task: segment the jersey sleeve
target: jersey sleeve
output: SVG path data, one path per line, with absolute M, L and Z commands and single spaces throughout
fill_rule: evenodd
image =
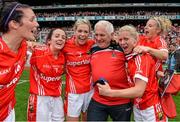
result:
M 167 45 L 166 41 L 162 38 L 161 37 L 156 40 L 156 45 L 157 47 L 156 48 L 160 50 L 164 50 L 168 52 Z
M 134 77 L 135 78 L 133 79 L 138 78 L 146 82 L 148 82 L 149 69 L 150 70 L 151 69 L 150 64 L 150 62 L 147 56 L 146 57 L 146 53 L 145 55 L 139 55 L 135 57 L 135 61 L 136 69 Z
M 30 64 L 35 64 L 37 59 L 38 56 L 39 58 L 44 55 L 46 55 L 43 53 L 47 51 L 45 50 L 48 50 L 48 46 L 36 46 L 32 51 L 31 57 L 30 60 Z

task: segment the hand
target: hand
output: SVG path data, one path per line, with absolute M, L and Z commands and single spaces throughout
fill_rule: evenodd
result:
M 133 50 L 133 52 L 135 52 L 139 54 L 144 53 L 148 53 L 150 49 L 150 48 L 146 46 L 136 46 Z
M 28 49 L 29 49 L 33 50 L 34 48 L 35 47 L 42 46 L 40 47 L 45 46 L 47 45 L 37 42 L 27 41 L 27 43 Z
M 99 94 L 105 96 L 109 96 L 110 97 L 111 96 L 111 92 L 112 90 L 107 82 L 106 81 L 104 85 L 102 85 L 99 83 L 97 83 L 97 84 L 99 90 Z
M 163 78 L 165 76 L 164 73 L 165 72 L 159 71 L 156 72 L 156 76 L 159 80 L 159 78 Z

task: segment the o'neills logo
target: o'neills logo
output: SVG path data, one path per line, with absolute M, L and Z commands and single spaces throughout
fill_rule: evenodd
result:
M 82 65 L 89 64 L 90 62 L 90 60 L 80 60 L 82 61 L 77 61 L 71 62 L 67 61 L 67 65 L 74 66 L 76 66 L 79 65 L 77 66 Z
M 9 87 L 14 84 L 16 84 L 16 81 L 17 83 L 20 77 L 18 76 L 21 74 L 18 74 L 22 68 L 20 64 L 15 64 L 15 68 L 14 72 L 15 76 L 12 77 L 14 77 L 9 83 L 4 86 L 5 87 Z M 0 73 L 5 74 L 11 71 L 9 71 L 10 69 L 10 67 L 9 69 L 5 70 L 2 72 Z M 1 87 L 2 87 L 2 86 L 1 85 Z
M 53 77 L 48 77 L 44 75 L 41 73 L 40 75 L 40 79 L 42 79 L 46 81 L 46 82 L 50 82 L 57 81 L 61 80 L 61 76 Z
M 15 77 L 14 79 L 10 81 L 10 83 L 5 86 L 7 87 L 11 86 L 11 85 L 16 83 L 18 81 L 19 77 Z

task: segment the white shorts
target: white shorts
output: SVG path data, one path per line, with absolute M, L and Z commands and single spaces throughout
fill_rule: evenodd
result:
M 28 116 L 28 121 L 54 121 L 63 122 L 64 120 L 64 113 L 63 102 L 61 97 L 44 96 L 39 96 L 32 94 L 29 96 L 28 105 L 28 113 L 27 118 Z
M 91 91 L 81 94 L 76 94 L 68 93 L 67 100 L 66 102 L 67 106 L 66 105 L 67 109 L 67 116 L 72 117 L 79 117 L 81 113 L 82 112 L 86 112 L 90 102 L 92 96 L 94 92 L 94 90 L 91 90 Z
M 154 105 L 147 108 L 148 109 L 141 110 L 139 109 L 135 106 L 133 106 L 134 118 L 135 121 L 138 122 L 136 121 L 143 122 L 152 122 L 161 121 L 163 122 L 168 121 L 168 120 L 165 114 L 164 114 L 162 109 L 160 103 L 158 103 Z
M 8 116 L 6 118 L 3 122 L 15 122 L 15 113 L 14 109 L 12 109 Z

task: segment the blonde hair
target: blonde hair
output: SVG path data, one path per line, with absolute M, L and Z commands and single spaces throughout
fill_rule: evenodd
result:
M 149 18 L 152 19 L 156 21 L 158 28 L 162 29 L 161 30 L 160 34 L 163 34 L 170 31 L 172 27 L 172 23 L 169 19 L 164 17 L 165 16 L 157 16 L 159 17 L 156 16 L 154 17 Z
M 137 42 L 138 40 L 139 35 L 135 27 L 131 25 L 124 25 L 126 26 L 122 26 L 120 29 L 119 27 L 118 34 L 119 34 L 124 31 L 130 32 L 128 33 L 132 36 L 130 37 L 133 37 Z
M 85 19 L 78 19 L 75 23 L 73 29 L 76 30 L 79 25 L 83 24 L 87 24 L 89 28 L 89 33 L 91 30 L 91 25 L 89 20 Z

